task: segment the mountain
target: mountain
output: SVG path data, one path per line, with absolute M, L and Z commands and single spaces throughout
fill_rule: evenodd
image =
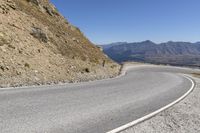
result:
M 103 47 L 105 53 L 111 58 L 119 63 L 127 61 L 135 61 L 152 63 L 161 64 L 179 65 L 192 66 L 200 66 L 200 44 L 199 42 L 195 43 L 185 42 L 176 42 L 170 41 L 165 43 L 157 44 L 151 41 L 147 40 L 148 41 L 132 43 L 127 43 L 116 45 L 107 45 Z M 109 47 L 108 48 L 104 48 L 105 47 Z
M 31 85 L 64 82 L 73 82 L 91 80 L 112 77 L 118 74 L 119 65 L 104 55 L 100 49 L 89 41 L 78 28 L 69 23 L 48 0 L 1 0 L 0 3 L 0 83 L 1 87 L 10 86 Z
M 105 45 L 98 45 L 101 47 L 105 50 L 111 48 L 111 47 L 123 44 L 127 44 L 127 42 L 114 42 L 116 43 L 112 43 L 108 45 L 104 44 Z

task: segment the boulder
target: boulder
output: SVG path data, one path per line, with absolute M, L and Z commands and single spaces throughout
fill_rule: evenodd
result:
M 41 29 L 36 27 L 34 27 L 33 26 L 32 31 L 30 34 L 34 37 L 43 42 L 46 43 L 48 42 L 48 35 L 47 37 L 46 33 L 43 33 L 45 32 Z

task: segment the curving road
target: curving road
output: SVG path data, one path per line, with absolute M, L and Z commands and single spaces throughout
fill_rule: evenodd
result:
M 18 89 L 0 90 L 0 132 L 3 133 L 101 133 L 106 132 L 132 121 L 152 112 L 172 102 L 180 97 L 189 90 L 192 85 L 191 81 L 183 77 L 180 73 L 189 73 L 193 70 L 172 67 L 152 66 L 143 66 L 130 69 L 125 76 L 113 79 L 98 81 L 84 83 L 61 85 L 47 87 L 38 87 L 22 89 Z

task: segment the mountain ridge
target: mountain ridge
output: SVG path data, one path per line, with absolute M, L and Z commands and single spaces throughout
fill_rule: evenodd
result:
M 169 41 L 165 43 L 160 43 L 158 44 L 153 42 L 149 40 L 145 41 L 132 43 L 129 43 L 117 45 L 112 46 L 107 49 L 108 46 L 102 46 L 104 50 L 105 53 L 111 58 L 116 61 L 120 63 L 126 61 L 135 61 L 152 63 L 161 64 L 180 65 L 193 66 L 200 66 L 200 43 L 198 42 L 194 43 L 188 42 L 184 42 L 178 41 L 180 42 Z

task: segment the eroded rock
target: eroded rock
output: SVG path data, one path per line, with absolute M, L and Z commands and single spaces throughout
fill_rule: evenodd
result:
M 0 13 L 5 14 L 7 14 L 10 10 L 11 9 L 16 10 L 16 8 L 17 8 L 15 3 L 13 1 L 9 0 L 6 1 L 0 5 Z
M 46 33 L 41 29 L 36 27 L 34 27 L 33 26 L 32 31 L 30 34 L 34 37 L 43 42 L 46 43 L 48 42 L 48 37 Z
M 39 0 L 27 0 L 27 1 L 36 5 L 39 6 L 40 4 Z
M 50 8 L 46 6 L 43 7 L 50 16 L 54 16 L 54 14 L 51 8 Z

